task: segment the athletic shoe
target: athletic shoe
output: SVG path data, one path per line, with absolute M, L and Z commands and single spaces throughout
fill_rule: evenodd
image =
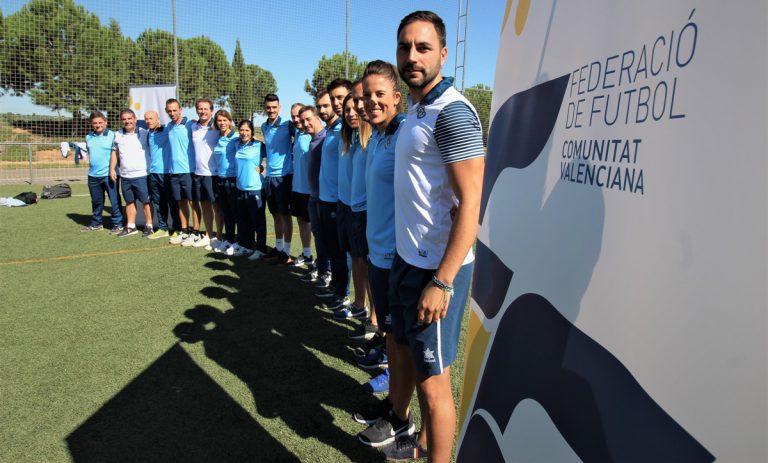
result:
M 378 326 L 373 324 L 370 319 L 366 319 L 362 324 L 353 331 L 348 334 L 348 338 L 358 340 L 368 340 L 374 337 L 378 330 Z
M 183 233 L 174 232 L 170 237 L 169 242 L 170 244 L 179 245 L 190 236 L 186 233 L 182 232 Z
M 329 305 L 329 309 L 337 311 L 333 313 L 333 318 L 341 320 L 346 319 L 352 319 L 352 305 L 350 305 L 348 296 L 343 299 L 339 299 L 335 300 L 333 305 Z
M 293 257 L 284 252 L 281 252 L 279 257 L 278 258 L 278 263 L 284 265 L 293 265 L 294 263 Z
M 103 225 L 98 224 L 100 225 L 89 225 L 82 228 L 79 230 L 82 232 L 99 231 L 104 229 Z
M 364 357 L 358 359 L 357 363 L 359 367 L 365 369 L 388 368 L 388 357 L 385 349 L 383 347 L 379 349 L 375 349 L 371 350 L 369 354 Z
M 150 235 L 147 238 L 151 240 L 157 239 L 170 236 L 166 230 L 159 229 L 157 230 L 156 230 Z
M 352 319 L 353 318 L 362 319 L 367 319 L 369 314 L 368 309 L 367 307 L 360 307 L 354 304 L 349 307 L 351 314 Z
M 233 244 L 225 240 L 217 243 L 216 246 L 213 246 L 213 250 L 216 252 L 223 253 L 227 250 L 226 249 L 232 245 Z
M 396 462 L 404 462 L 419 459 L 428 459 L 428 450 L 421 447 L 418 443 L 419 432 L 412 435 L 403 436 L 396 438 L 395 442 L 387 445 L 380 449 L 387 461 Z
M 302 266 L 306 264 L 309 268 L 310 267 L 313 261 L 313 259 L 312 255 L 308 256 L 306 256 L 302 254 L 300 254 L 300 255 L 293 259 L 293 266 L 298 267 Z
M 234 246 L 238 246 L 237 247 L 232 255 L 236 257 L 241 256 L 248 255 L 252 253 L 253 251 L 247 248 L 237 245 Z
M 371 425 L 377 422 L 379 419 L 387 417 L 392 409 L 392 405 L 388 398 L 385 398 L 375 403 L 371 408 L 364 411 L 354 413 L 353 418 L 357 423 Z
M 197 248 L 201 247 L 205 247 L 209 245 L 210 243 L 210 238 L 206 235 L 200 235 L 202 236 L 198 236 L 198 238 L 192 245 L 192 246 Z
M 366 341 L 364 347 L 359 347 L 355 349 L 354 353 L 356 357 L 361 358 L 366 356 L 370 354 L 373 350 L 381 348 L 385 343 L 385 338 L 381 334 L 377 332 L 373 336 L 370 340 Z
M 337 295 L 335 291 L 335 288 L 327 287 L 320 287 L 316 292 L 315 294 L 316 296 L 324 299 L 328 299 L 337 297 Z
M 119 237 L 124 237 L 136 234 L 138 233 L 138 230 L 134 227 L 125 227 L 121 232 L 116 235 Z
M 181 242 L 181 246 L 186 247 L 190 247 L 192 246 L 201 239 L 199 235 L 198 235 L 194 233 L 188 235 L 186 239 L 185 239 Z
M 215 238 L 210 239 L 209 243 L 205 246 L 205 250 L 210 251 L 214 251 L 218 246 L 221 242 L 218 238 L 214 237 Z
M 281 253 L 275 249 L 277 248 L 273 248 L 262 257 L 266 260 L 273 260 L 278 258 L 280 254 Z
M 370 426 L 364 431 L 358 434 L 359 440 L 365 445 L 378 448 L 382 447 L 395 441 L 397 437 L 410 435 L 415 432 L 415 427 L 410 416 L 405 420 L 400 420 L 391 410 L 389 414 L 386 418 L 380 418 L 377 422 Z
M 311 282 L 316 282 L 318 278 L 318 274 L 317 270 L 312 270 L 301 276 L 300 279 L 301 281 L 308 282 L 313 283 Z
M 143 229 L 142 237 L 149 238 L 153 233 L 154 235 L 154 231 L 153 227 L 149 226 L 145 226 L 144 231 Z
M 250 256 L 249 255 L 248 260 L 253 261 L 254 261 L 258 260 L 262 258 L 264 254 L 260 251 L 258 250 L 254 250 Z
M 389 389 L 389 370 L 390 369 L 386 368 L 383 373 L 373 378 L 366 383 L 362 386 L 364 391 L 374 394 L 381 394 L 388 393 Z
M 124 230 L 124 227 L 120 225 L 114 225 L 110 231 L 111 234 L 115 234 L 116 235 L 120 233 Z
M 332 275 L 329 271 L 325 273 L 319 277 L 317 282 L 315 286 L 318 288 L 329 288 L 332 277 Z

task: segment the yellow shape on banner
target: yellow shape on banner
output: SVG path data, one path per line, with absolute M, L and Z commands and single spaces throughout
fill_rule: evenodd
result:
M 530 7 L 530 0 L 521 0 L 516 10 L 515 17 L 515 32 L 517 36 L 521 35 L 526 24 Z M 505 28 L 512 8 L 513 0 L 507 0 L 502 26 L 502 32 Z
M 136 110 L 140 110 L 141 106 L 139 102 L 136 102 L 135 107 Z
M 461 393 L 461 401 L 459 415 L 459 429 L 463 426 L 464 421 L 467 417 L 469 404 L 478 385 L 480 369 L 487 349 L 490 338 L 490 333 L 485 330 L 481 320 L 474 310 L 470 311 L 469 321 L 467 333 L 464 375 L 464 380 Z
M 515 21 L 515 31 L 517 36 L 521 35 L 523 31 L 527 21 L 528 15 L 530 8 L 530 0 L 521 0 L 519 4 L 516 12 Z

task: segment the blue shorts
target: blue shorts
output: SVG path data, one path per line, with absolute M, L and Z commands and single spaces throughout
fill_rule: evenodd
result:
M 291 203 L 290 210 L 292 215 L 306 222 L 310 222 L 310 218 L 308 208 L 309 194 L 300 193 L 293 191 L 291 197 Z
M 339 246 L 343 252 L 350 252 L 349 241 L 349 230 L 350 228 L 349 223 L 351 219 L 351 207 L 338 200 L 336 206 L 336 223 Z
M 147 176 L 141 176 L 143 177 L 131 178 L 122 178 L 121 183 L 122 193 L 126 203 L 132 203 L 137 200 L 144 204 L 149 204 L 149 196 L 147 180 Z
M 292 180 L 293 174 L 283 176 L 267 177 L 266 180 L 267 205 L 271 214 L 277 214 L 288 215 L 290 211 L 292 188 Z
M 188 200 L 193 199 L 192 190 L 192 174 L 188 173 L 182 173 L 180 174 L 170 174 L 171 182 L 171 186 L 173 198 L 176 202 L 186 198 Z
M 380 330 L 386 333 L 392 333 L 391 315 L 389 299 L 389 289 L 390 269 L 380 268 L 368 262 L 368 278 L 373 302 L 378 323 Z
M 455 361 L 463 316 L 469 292 L 473 263 L 462 266 L 453 282 L 454 294 L 449 303 L 446 318 L 432 323 L 419 325 L 417 321 L 418 313 L 418 305 L 423 289 L 430 283 L 435 270 L 422 269 L 406 263 L 400 256 L 396 254 L 390 274 L 390 307 L 392 318 L 392 332 L 396 343 L 410 347 L 416 370 L 428 376 L 439 375 Z
M 213 176 L 208 176 L 192 175 L 193 189 L 193 199 L 196 201 L 208 201 L 215 202 L 216 198 L 213 182 Z

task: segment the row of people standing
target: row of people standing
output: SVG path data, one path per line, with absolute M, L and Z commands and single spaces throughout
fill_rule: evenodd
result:
M 484 155 L 481 126 L 475 110 L 440 72 L 447 55 L 444 22 L 432 12 L 417 11 L 403 18 L 397 32 L 397 67 L 379 60 L 368 63 L 361 83 L 336 79 L 317 95 L 313 105 L 293 104 L 290 121 L 281 121 L 278 96 L 269 94 L 263 105 L 268 119 L 262 127 L 264 141 L 253 139 L 253 123 L 242 120 L 236 127 L 226 110 L 213 114 L 213 103 L 203 98 L 196 103 L 198 121 L 186 121 L 177 100 L 168 100 L 165 110 L 172 122 L 163 128 L 151 113 L 146 114 L 147 135 L 124 124 L 123 135 L 146 145 L 148 180 L 158 230 L 153 230 L 150 211 L 144 233 L 151 238 L 170 235 L 170 243 L 209 248 L 254 259 L 269 258 L 307 263 L 305 279 L 319 286 L 317 294 L 337 318 L 368 317 L 362 336 L 369 330 L 383 332 L 389 364 L 389 397 L 354 415 L 355 420 L 370 425 L 357 436 L 363 444 L 382 449 L 387 458 L 398 459 L 428 455 L 432 461 L 449 461 L 455 430 L 455 405 L 451 391 L 450 366 L 456 357 L 462 318 L 467 299 L 473 258 L 471 247 L 476 238 Z M 92 117 L 93 132 L 87 138 L 91 150 L 91 142 L 114 148 L 111 169 L 125 164 L 121 147 L 103 138 L 107 121 Z M 100 229 L 99 194 L 115 186 L 104 186 L 101 169 L 93 174 L 94 218 L 88 229 Z M 417 434 L 409 411 L 413 390 L 418 390 L 422 414 L 422 431 Z M 264 199 L 275 219 L 275 247 L 267 250 Z M 297 217 L 302 245 L 301 256 L 290 257 L 292 229 L 291 214 Z M 410 90 L 409 111 L 403 116 L 399 76 Z M 349 301 L 349 253 L 356 300 Z M 317 259 L 312 258 L 308 229 L 314 234 Z M 163 158 L 163 168 L 153 172 L 157 157 Z M 136 231 L 130 216 L 125 230 Z M 120 221 L 118 213 L 113 204 L 113 220 Z M 364 354 L 381 356 L 385 349 Z M 169 217 L 173 230 L 160 217 Z M 201 216 L 206 230 L 200 231 Z

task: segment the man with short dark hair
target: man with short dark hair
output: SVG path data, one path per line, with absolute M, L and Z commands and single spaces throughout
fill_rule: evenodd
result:
M 319 179 L 322 157 L 322 148 L 326 135 L 326 130 L 318 115 L 317 109 L 312 106 L 305 106 L 301 111 L 299 116 L 306 131 L 312 137 L 309 148 L 307 167 L 307 183 L 309 192 L 308 209 L 311 231 L 314 236 L 317 255 L 314 268 L 309 268 L 309 272 L 301 279 L 305 281 L 313 282 L 319 279 L 327 286 L 330 282 L 330 274 L 329 261 L 326 249 L 325 241 L 322 236 L 322 230 L 320 226 L 319 191 Z M 325 92 L 321 92 L 317 98 L 325 97 Z
M 190 203 L 193 198 L 192 170 L 195 163 L 195 153 L 191 138 L 191 127 L 193 123 L 183 116 L 181 106 L 178 100 L 172 98 L 166 101 L 165 110 L 171 120 L 164 129 L 168 131 L 169 146 L 171 154 L 170 159 L 170 176 L 173 200 L 178 204 L 179 218 L 178 231 L 174 231 L 169 240 L 171 244 L 180 244 L 191 236 L 191 231 L 188 227 L 190 219 Z
M 291 118 L 294 128 L 292 152 L 294 171 L 292 183 L 291 204 L 291 213 L 296 219 L 303 251 L 293 261 L 294 266 L 300 266 L 305 264 L 309 267 L 313 266 L 311 250 L 311 240 L 310 219 L 308 209 L 309 192 L 308 175 L 309 154 L 312 137 L 306 130 L 300 116 L 300 112 L 304 109 L 304 105 L 300 103 L 294 103 L 291 107 Z
M 326 135 L 322 149 L 322 160 L 319 181 L 320 185 L 319 196 L 321 235 L 325 243 L 331 265 L 331 280 L 329 286 L 318 290 L 317 295 L 329 301 L 327 307 L 332 310 L 340 309 L 350 304 L 348 296 L 349 288 L 349 273 L 346 256 L 339 243 L 336 216 L 338 197 L 338 181 L 341 127 L 342 102 L 352 88 L 352 83 L 344 79 L 334 79 L 327 87 L 327 93 L 317 99 L 317 104 L 321 117 L 326 124 Z
M 217 174 L 216 161 L 212 154 L 219 137 L 219 133 L 215 126 L 213 119 L 213 101 L 207 98 L 202 98 L 197 100 L 195 105 L 199 120 L 191 122 L 191 137 L 195 155 L 195 166 L 192 178 L 193 184 L 193 222 L 194 226 L 193 233 L 180 244 L 184 246 L 203 247 L 210 246 L 214 231 L 214 210 L 215 194 L 213 182 L 213 176 Z M 205 233 L 199 231 L 201 218 L 205 226 Z
M 267 151 L 266 164 L 266 182 L 267 204 L 273 219 L 275 234 L 275 247 L 263 257 L 267 260 L 276 259 L 283 263 L 293 263 L 290 253 L 291 239 L 293 230 L 290 212 L 293 171 L 293 164 L 291 155 L 292 139 L 292 128 L 289 120 L 283 121 L 279 115 L 281 108 L 278 96 L 274 94 L 265 95 L 263 107 L 268 119 L 261 126 Z
M 107 120 L 103 113 L 95 111 L 89 115 L 89 121 L 92 129 L 85 138 L 89 156 L 88 186 L 92 202 L 92 215 L 89 225 L 82 227 L 81 232 L 103 230 L 102 220 L 102 214 L 104 207 L 104 195 L 106 191 L 111 205 L 112 219 L 112 233 L 117 234 L 123 230 L 120 200 L 117 184 L 109 175 L 112 150 L 114 143 L 115 133 L 109 129 Z
M 453 78 L 443 78 L 441 68 L 447 57 L 444 22 L 435 13 L 419 10 L 404 17 L 398 29 L 396 54 L 399 74 L 409 88 L 410 98 L 407 116 L 400 131 L 395 153 L 395 205 L 396 255 L 390 272 L 392 329 L 404 370 L 404 385 L 416 386 L 428 426 L 426 438 L 405 437 L 383 450 L 390 459 L 422 456 L 428 449 L 430 462 L 446 462 L 450 460 L 456 423 L 455 407 L 450 380 L 450 364 L 455 360 L 462 319 L 468 295 L 474 257 L 472 247 L 477 234 L 484 165 L 484 153 L 481 127 L 475 108 L 452 86 Z M 392 409 L 401 419 L 407 417 L 407 403 L 400 401 Z

